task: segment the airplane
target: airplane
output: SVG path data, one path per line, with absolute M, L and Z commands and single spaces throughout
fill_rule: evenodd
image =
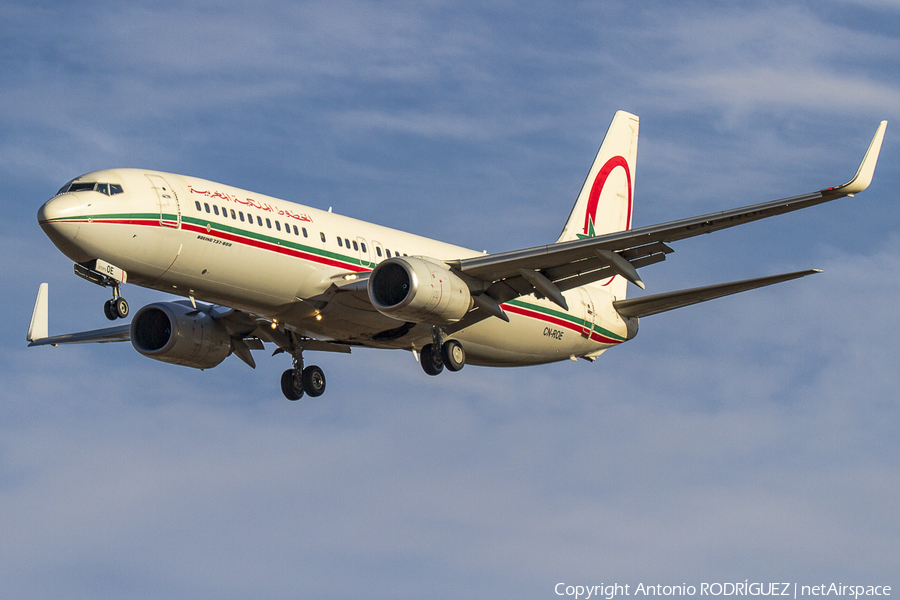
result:
M 293 361 L 281 377 L 282 393 L 290 400 L 321 396 L 327 383 L 321 367 L 304 364 L 304 351 L 350 352 L 353 347 L 410 350 L 428 376 L 462 369 L 466 364 L 509 367 L 582 359 L 593 362 L 606 350 L 636 337 L 639 318 L 820 272 L 814 269 L 630 298 L 626 295 L 628 284 L 646 288 L 637 269 L 665 260 L 674 242 L 860 193 L 870 185 L 888 122 L 881 121 L 855 176 L 845 184 L 801 195 L 634 229 L 632 223 L 639 117 L 619 110 L 614 117 L 556 243 L 488 254 L 203 179 L 135 168 L 96 171 L 73 179 L 38 209 L 37 219 L 46 236 L 73 262 L 76 275 L 112 291 L 102 310 L 109 320 L 128 317 L 129 307 L 120 290 L 127 283 L 180 296 L 182 300 L 154 302 L 139 309 L 129 324 L 54 336 L 48 334 L 48 284 L 40 285 L 27 337 L 30 346 L 129 341 L 138 353 L 158 361 L 200 369 L 214 368 L 232 354 L 255 369 L 253 353 L 271 343 Z

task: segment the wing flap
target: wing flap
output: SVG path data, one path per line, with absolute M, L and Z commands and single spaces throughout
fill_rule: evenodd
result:
M 738 293 L 787 281 L 822 272 L 814 269 L 758 278 L 670 292 L 617 301 L 613 303 L 614 308 L 623 316 L 632 318 L 648 316 Z

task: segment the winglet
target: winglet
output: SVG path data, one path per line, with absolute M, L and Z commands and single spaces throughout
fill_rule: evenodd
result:
M 823 190 L 826 192 L 838 192 L 845 195 L 851 195 L 865 190 L 871 182 L 873 177 L 875 168 L 881 147 L 887 123 L 886 119 L 880 123 L 873 138 L 862 162 L 855 176 L 848 182 L 840 186 Z
M 42 283 L 39 288 L 29 328 L 26 337 L 26 341 L 31 342 L 48 337 L 48 283 Z

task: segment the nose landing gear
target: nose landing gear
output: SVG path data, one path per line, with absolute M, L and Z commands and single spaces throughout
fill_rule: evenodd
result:
M 113 291 L 113 298 L 104 303 L 103 311 L 105 316 L 110 320 L 125 318 L 129 315 L 129 306 L 127 301 L 120 296 L 120 282 L 124 283 L 127 276 L 123 270 L 102 261 L 98 260 L 91 264 L 106 271 L 106 273 L 101 272 L 94 268 L 77 263 L 73 266 L 75 274 L 90 282 L 103 287 L 111 287 Z
M 121 318 L 126 318 L 129 314 L 129 307 L 128 303 L 125 299 L 118 295 L 118 285 L 114 289 L 114 297 L 104 303 L 104 313 L 107 318 L 112 321 Z

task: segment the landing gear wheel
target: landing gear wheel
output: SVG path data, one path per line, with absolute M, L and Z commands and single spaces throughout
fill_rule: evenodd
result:
M 122 297 L 118 297 L 113 301 L 114 309 L 117 317 L 123 319 L 127 317 L 129 313 L 129 306 L 126 300 Z
M 421 349 L 420 356 L 421 365 L 426 374 L 433 376 L 440 374 L 443 370 L 444 366 L 440 352 L 434 352 L 434 347 L 432 344 L 428 344 Z
M 323 370 L 319 366 L 311 365 L 302 370 L 302 384 L 303 388 L 310 397 L 317 397 L 323 394 L 326 386 L 326 382 Z
M 281 377 L 281 386 L 283 394 L 288 400 L 295 401 L 301 399 L 304 393 L 302 381 L 296 369 L 289 369 L 284 371 Z
M 441 352 L 444 366 L 450 371 L 456 372 L 462 369 L 465 365 L 466 356 L 465 351 L 461 344 L 455 340 L 449 340 L 443 344 Z
M 114 305 L 114 300 L 110 299 L 105 302 L 103 308 L 104 314 L 106 318 L 112 321 L 117 320 L 118 316 L 116 309 Z

